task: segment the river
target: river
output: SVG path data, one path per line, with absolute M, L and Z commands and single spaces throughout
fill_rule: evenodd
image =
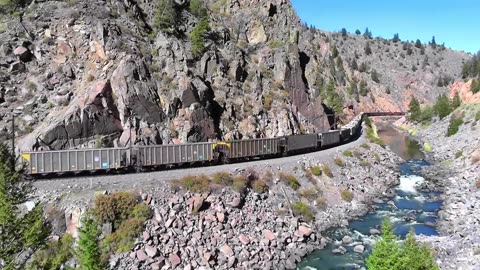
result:
M 329 230 L 323 234 L 332 240 L 325 249 L 315 251 L 302 260 L 296 268 L 300 269 L 339 270 L 366 269 L 364 261 L 369 254 L 378 236 L 371 235 L 371 229 L 380 230 L 380 225 L 383 219 L 389 218 L 396 234 L 403 239 L 412 227 L 416 234 L 433 235 L 439 235 L 434 226 L 442 202 L 437 200 L 439 194 L 434 192 L 423 192 L 418 190 L 417 186 L 426 180 L 420 174 L 421 167 L 430 165 L 425 160 L 419 144 L 407 136 L 388 125 L 384 125 L 379 131 L 379 135 L 390 148 L 394 152 L 406 160 L 399 168 L 401 172 L 400 183 L 396 188 L 396 196 L 392 199 L 384 199 L 373 206 L 374 211 L 356 220 L 350 222 L 348 227 L 340 227 Z M 342 246 L 348 251 L 344 254 L 335 254 L 331 252 Z M 347 235 L 353 239 L 353 243 L 343 245 L 342 238 Z M 365 246 L 365 250 L 362 254 L 354 252 L 354 247 L 359 245 Z

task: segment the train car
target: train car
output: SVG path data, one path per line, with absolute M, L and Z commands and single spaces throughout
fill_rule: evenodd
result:
M 22 153 L 22 157 L 27 163 L 26 169 L 28 174 L 35 175 L 39 174 L 62 173 L 88 171 L 105 170 L 125 168 L 129 166 L 129 148 L 104 148 L 102 149 L 85 149 L 63 150 L 54 151 L 26 152 Z
M 340 131 L 338 130 L 332 130 L 330 131 L 321 133 L 321 147 L 327 147 L 336 145 L 340 143 Z
M 340 137 L 342 142 L 346 142 L 347 141 L 351 138 L 352 132 L 352 128 L 342 128 L 340 131 Z
M 280 144 L 280 138 L 267 138 L 253 139 L 241 140 L 226 142 L 227 145 L 226 158 L 232 159 L 247 158 L 265 156 L 277 155 L 281 153 Z
M 308 134 L 304 135 L 294 135 L 286 137 L 287 142 L 286 143 L 286 150 L 288 153 L 296 151 L 303 151 L 305 150 L 317 148 L 318 144 L 317 139 L 317 134 Z
M 165 145 L 159 145 L 137 146 L 132 149 L 132 156 L 136 157 L 136 166 L 146 166 L 144 167 L 167 165 L 212 161 L 215 159 L 213 150 L 214 146 L 214 143 L 193 143 L 189 144 Z

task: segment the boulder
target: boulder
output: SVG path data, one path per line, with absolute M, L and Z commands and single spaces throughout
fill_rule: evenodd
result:
M 363 253 L 365 251 L 365 247 L 362 245 L 356 245 L 354 248 L 354 252 L 359 253 Z
M 32 60 L 32 56 L 33 56 L 29 49 L 26 48 L 22 46 L 18 46 L 14 51 L 14 55 L 18 56 L 21 61 L 24 62 L 28 62 Z
M 249 237 L 243 234 L 242 233 L 239 237 L 239 241 L 244 245 L 248 245 L 250 242 L 250 241 Z
M 20 74 L 26 70 L 25 64 L 19 61 L 18 61 L 16 62 L 15 62 L 10 65 L 9 72 L 14 75 Z
M 342 243 L 345 244 L 349 244 L 353 243 L 353 241 L 352 237 L 351 237 L 347 235 L 348 236 L 344 236 L 342 239 Z
M 136 254 L 137 259 L 142 262 L 147 260 L 148 258 L 148 257 L 144 250 L 142 249 L 141 249 L 137 251 Z
M 225 256 L 230 257 L 234 256 L 234 253 L 232 249 L 229 245 L 225 244 L 220 248 L 220 250 Z
M 181 263 L 181 259 L 178 255 L 174 254 L 172 254 L 169 256 L 169 260 L 171 265 L 173 269 Z
M 268 230 L 264 230 L 263 232 L 263 236 L 270 241 L 272 241 L 276 239 L 276 237 L 274 233 L 272 231 Z
M 221 223 L 223 223 L 225 220 L 225 214 L 221 212 L 217 212 L 216 214 L 217 220 Z
M 372 229 L 369 230 L 369 233 L 372 235 L 379 235 L 382 233 L 377 229 L 372 228 Z
M 332 250 L 332 253 L 335 254 L 345 254 L 347 250 L 342 246 L 341 246 L 337 248 Z
M 304 226 L 299 226 L 298 231 L 299 236 L 304 237 L 309 237 L 311 234 L 312 233 L 312 229 L 308 227 Z
M 158 252 L 157 248 L 149 245 L 146 245 L 145 247 L 145 251 L 146 253 L 149 257 L 154 258 L 156 256 Z

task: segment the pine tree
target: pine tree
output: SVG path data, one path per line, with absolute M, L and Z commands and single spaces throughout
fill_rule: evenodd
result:
M 348 33 L 346 29 L 344 27 L 343 29 L 342 27 L 341 32 L 342 37 L 348 36 L 347 35 Z
M 367 96 L 368 92 L 367 84 L 363 79 L 360 83 L 359 92 L 360 95 L 363 96 Z
M 191 13 L 196 16 L 200 18 L 206 18 L 207 16 L 207 11 L 203 6 L 201 0 L 191 0 L 189 7 Z
M 459 97 L 459 92 L 456 92 L 452 100 L 451 105 L 452 109 L 456 109 L 456 108 L 460 107 L 462 102 L 460 96 Z
M 83 224 L 79 230 L 79 237 L 77 249 L 75 250 L 75 254 L 79 262 L 81 270 L 98 270 L 102 269 L 101 261 L 100 248 L 98 242 L 98 238 L 100 234 L 97 223 L 90 217 L 85 217 L 82 221 Z
M 412 227 L 407 235 L 406 239 L 402 247 L 398 267 L 397 269 L 402 270 L 437 270 L 438 268 L 433 261 L 432 254 L 430 250 L 427 246 L 423 245 L 419 245 L 415 238 L 415 233 Z
M 190 40 L 192 44 L 192 52 L 194 56 L 194 57 L 198 57 L 202 55 L 204 53 L 205 49 L 205 35 L 210 29 L 209 23 L 207 18 L 203 19 L 195 26 L 190 35 Z
M 422 44 L 420 40 L 418 38 L 415 43 L 415 47 L 417 48 L 421 48 L 422 46 Z
M 449 99 L 444 95 L 442 95 L 438 97 L 436 103 L 434 107 L 436 114 L 442 119 L 450 114 L 452 111 L 451 105 Z
M 420 118 L 421 114 L 421 110 L 420 105 L 417 99 L 413 96 L 409 104 L 409 119 L 412 121 L 418 121 Z
M 36 251 L 44 244 L 45 240 L 49 233 L 49 229 L 43 217 L 43 209 L 42 205 L 37 205 L 33 210 L 22 216 L 19 212 L 17 205 L 25 202 L 28 198 L 31 190 L 29 185 L 22 181 L 23 169 L 12 168 L 11 164 L 12 156 L 6 146 L 0 143 L 0 266 L 3 265 L 3 269 L 13 269 L 22 268 L 28 258 L 23 257 L 26 250 Z M 22 254 L 22 258 L 20 258 L 19 254 Z
M 397 269 L 399 263 L 400 255 L 400 249 L 397 243 L 397 238 L 394 234 L 392 227 L 389 221 L 387 219 L 382 222 L 382 239 L 376 243 L 371 254 L 367 259 L 366 263 L 369 270 L 392 270 Z
M 431 40 L 430 44 L 432 48 L 436 48 L 436 44 L 437 45 L 435 40 L 435 36 L 432 37 L 432 42 Z
M 170 33 L 174 33 L 177 31 L 176 29 L 181 19 L 181 11 L 177 8 L 172 0 L 157 0 L 155 17 L 154 25 L 161 31 Z
M 397 33 L 395 34 L 394 35 L 394 36 L 392 40 L 395 44 L 397 42 L 400 41 L 399 34 Z
M 358 28 L 355 32 L 356 35 L 360 35 L 361 33 L 361 32 Z

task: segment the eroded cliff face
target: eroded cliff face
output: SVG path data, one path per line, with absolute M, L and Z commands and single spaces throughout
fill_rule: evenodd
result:
M 80 0 L 67 2 L 37 1 L 26 7 L 22 25 L 31 33 L 30 38 L 16 18 L 8 20 L 0 37 L 4 42 L 0 47 L 0 78 L 2 82 L 2 103 L 0 113 L 4 118 L 3 137 L 9 132 L 7 123 L 10 113 L 16 115 L 21 149 L 57 149 L 92 146 L 121 146 L 130 144 L 158 144 L 277 136 L 328 130 L 331 124 L 327 116 L 339 98 L 346 118 L 361 110 L 404 110 L 411 94 L 419 95 L 424 102 L 430 102 L 439 93 L 445 93 L 448 88 L 435 86 L 440 76 L 458 77 L 462 60 L 469 56 L 445 49 L 427 47 L 424 53 L 432 63 L 419 71 L 410 71 L 418 52 L 400 57 L 401 43 L 388 45 L 383 40 L 321 32 L 302 25 L 288 0 L 246 0 L 204 1 L 211 29 L 205 37 L 206 51 L 199 56 L 193 56 L 189 35 L 200 19 L 190 13 L 186 1 L 176 1 L 182 16 L 175 35 L 159 31 L 153 27 L 157 1 L 88 1 Z M 362 50 L 367 41 L 374 52 L 367 56 Z M 336 95 L 327 90 L 328 82 L 334 82 Z M 371 74 L 374 69 L 380 73 L 380 80 L 372 80 Z M 363 81 L 368 93 L 358 94 Z M 354 67 L 364 62 L 367 67 L 363 70 Z M 450 65 L 441 65 L 446 60 Z

